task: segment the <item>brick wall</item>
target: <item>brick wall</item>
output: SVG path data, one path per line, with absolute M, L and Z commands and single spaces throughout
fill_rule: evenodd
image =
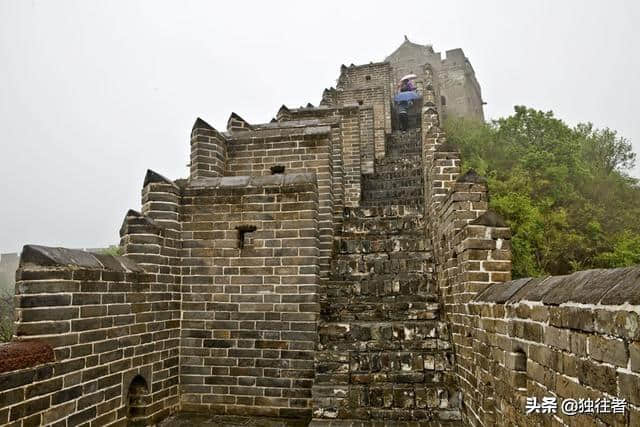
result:
M 225 137 L 203 120 L 198 118 L 194 124 L 192 129 L 191 140 L 191 150 L 190 175 L 193 179 L 205 177 L 217 177 L 223 175 L 227 155 L 226 141 Z
M 317 179 L 319 208 L 318 217 L 320 233 L 320 269 L 325 276 L 328 272 L 333 238 L 334 192 L 333 173 L 334 145 L 341 141 L 333 141 L 331 126 L 311 121 L 292 122 L 274 123 L 252 132 L 233 133 L 229 139 L 226 176 L 254 176 L 271 175 L 271 166 L 280 165 L 285 167 L 284 174 L 314 173 Z
M 348 67 L 342 66 L 340 76 L 338 80 L 336 95 L 336 102 L 340 105 L 355 103 L 373 108 L 373 117 L 375 158 L 383 158 L 385 154 L 384 147 L 385 135 L 392 131 L 391 122 L 391 105 L 392 95 L 395 91 L 391 77 L 391 68 L 389 63 L 383 62 L 356 66 L 352 65 Z
M 338 91 L 338 101 L 341 105 L 357 103 L 360 105 L 369 106 L 373 108 L 373 141 L 367 141 L 368 145 L 373 142 L 375 158 L 383 158 L 385 154 L 384 147 L 385 135 L 391 128 L 390 98 L 386 98 L 386 93 L 382 87 L 371 87 L 373 88 L 351 89 Z M 386 123 L 388 117 L 389 122 L 388 127 Z
M 440 121 L 433 88 L 433 74 L 430 66 L 424 66 L 424 105 L 422 113 L 422 153 L 424 168 L 425 217 L 428 218 L 426 233 L 434 249 L 437 288 L 454 347 L 456 383 L 462 392 L 462 413 L 464 422 L 474 424 L 474 412 L 469 410 L 479 398 L 490 402 L 491 396 L 475 392 L 474 387 L 484 379 L 477 377 L 477 360 L 471 356 L 476 349 L 470 337 L 469 326 L 473 316 L 469 308 L 469 301 L 493 283 L 509 280 L 511 267 L 510 230 L 498 216 L 488 210 L 488 194 L 485 180 L 471 170 L 461 174 L 460 165 L 460 155 L 458 149 L 447 142 L 446 136 L 440 127 Z M 475 406 L 485 407 L 483 402 Z
M 498 422 L 522 426 L 546 425 L 593 426 L 631 426 L 640 425 L 640 295 L 638 291 L 640 282 L 640 267 L 622 269 L 581 271 L 570 275 L 533 279 L 523 279 L 492 285 L 470 302 L 467 333 L 470 344 L 468 356 L 475 367 L 472 373 L 475 381 L 463 385 L 469 425 L 494 425 Z M 627 405 L 623 414 L 604 413 L 570 416 L 563 414 L 560 406 L 563 399 L 606 399 L 610 401 L 615 398 L 626 399 Z M 556 414 L 525 414 L 526 397 L 555 397 L 559 406 Z
M 319 202 L 315 176 L 311 174 L 290 174 L 256 177 L 232 177 L 198 180 L 192 180 L 184 190 L 181 218 L 183 222 L 182 277 L 183 310 L 181 344 L 181 407 L 185 410 L 205 410 L 220 414 L 281 416 L 307 416 L 311 414 L 310 404 L 317 319 L 319 311 L 317 292 L 319 277 L 318 261 L 320 254 L 318 247 Z M 240 228 L 244 226 L 244 244 L 239 248 Z
M 25 246 L 17 275 L 16 292 L 17 340 L 36 340 L 53 347 L 55 361 L 0 374 L 0 424 L 33 425 L 79 425 L 89 421 L 94 425 L 104 425 L 118 421 L 126 422 L 129 411 L 129 387 L 135 376 L 142 376 L 147 387 L 142 400 L 135 408 L 139 420 L 158 420 L 177 410 L 180 302 L 178 294 L 156 274 L 146 272 L 134 262 L 125 258 L 91 254 L 86 252 L 36 246 Z

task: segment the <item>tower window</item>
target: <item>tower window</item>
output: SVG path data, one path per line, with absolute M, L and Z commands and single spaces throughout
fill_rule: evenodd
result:
M 442 106 L 446 106 L 446 100 L 445 96 L 441 96 L 441 104 Z
M 371 77 L 372 76 L 369 75 L 365 76 L 365 80 L 368 81 L 372 80 L 371 79 Z

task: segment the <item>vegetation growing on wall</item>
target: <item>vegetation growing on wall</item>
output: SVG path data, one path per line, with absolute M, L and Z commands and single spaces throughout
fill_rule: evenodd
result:
M 570 127 L 551 113 L 517 106 L 514 115 L 487 123 L 458 119 L 448 120 L 445 125 L 449 140 L 460 148 L 463 161 L 463 171 L 472 168 L 487 177 L 490 194 L 490 208 L 503 216 L 513 230 L 513 276 L 518 277 L 566 274 L 577 270 L 602 267 L 608 268 L 640 264 L 640 183 L 626 173 L 634 166 L 635 158 L 630 142 L 609 129 L 596 129 L 589 123 Z

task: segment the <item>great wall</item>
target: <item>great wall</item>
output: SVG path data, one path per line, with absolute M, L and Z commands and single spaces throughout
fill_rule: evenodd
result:
M 174 181 L 148 170 L 143 183 L 141 211 L 129 210 L 120 229 L 122 257 L 32 245 L 24 246 L 16 276 L 16 335 L 11 343 L 0 345 L 0 424 L 15 426 L 78 426 L 171 425 L 171 418 L 186 413 L 233 417 L 263 417 L 319 426 L 412 425 L 441 426 L 639 426 L 640 418 L 640 268 L 581 271 L 568 276 L 511 280 L 510 229 L 500 217 L 488 210 L 487 182 L 473 171 L 462 171 L 458 149 L 448 143 L 439 123 L 446 114 L 483 119 L 481 92 L 472 68 L 460 49 L 447 52 L 445 60 L 431 48 L 406 41 L 383 62 L 342 67 L 336 88 L 325 89 L 319 107 L 281 108 L 272 123 L 252 124 L 232 113 L 225 133 L 197 118 L 191 134 L 190 177 Z M 526 400 L 533 397 L 598 401 L 625 400 L 623 409 L 568 415 L 559 411 L 525 413 Z M 399 76 L 412 72 L 423 100 L 414 107 L 407 132 L 397 131 L 392 100 Z

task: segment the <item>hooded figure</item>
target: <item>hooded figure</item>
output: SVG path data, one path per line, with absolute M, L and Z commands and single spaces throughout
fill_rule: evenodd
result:
M 401 81 L 400 86 L 400 92 L 415 91 L 416 89 L 415 85 L 413 83 L 410 79 L 406 79 Z

